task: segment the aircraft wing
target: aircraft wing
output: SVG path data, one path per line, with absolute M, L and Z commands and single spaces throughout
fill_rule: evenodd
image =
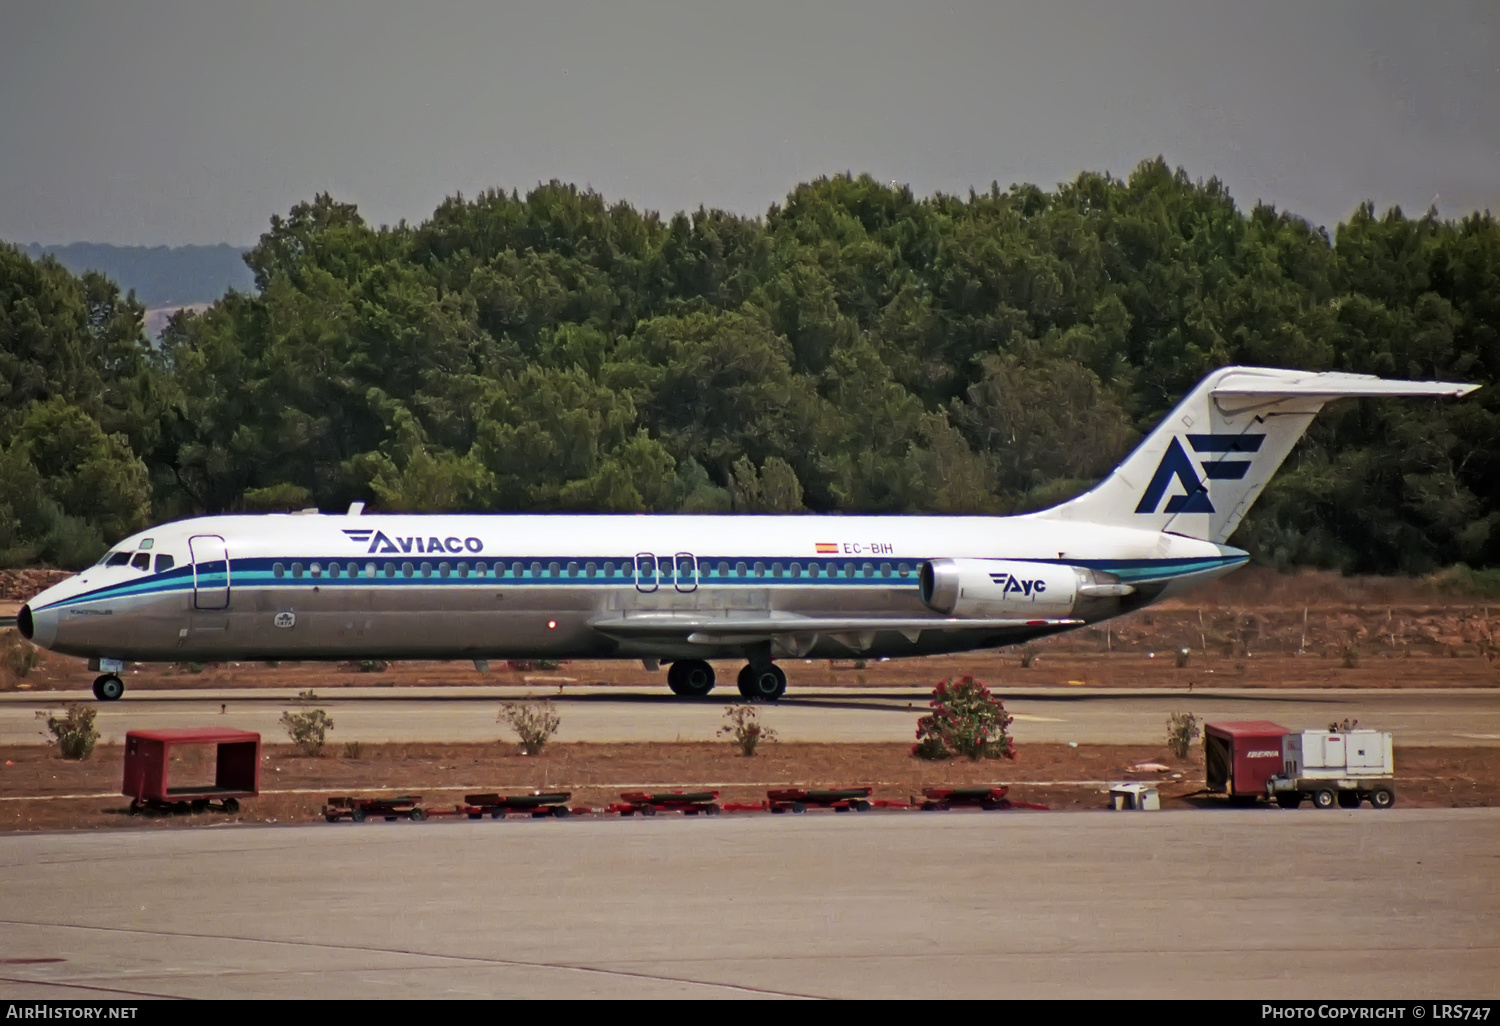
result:
M 638 614 L 627 616 L 611 616 L 592 620 L 590 625 L 604 634 L 623 639 L 672 637 L 693 644 L 742 644 L 782 637 L 806 636 L 815 634 L 857 637 L 882 632 L 898 632 L 914 642 L 923 631 L 983 631 L 1027 627 L 1073 626 L 1085 622 L 1078 619 L 1047 619 L 812 617 L 784 614 L 737 617 L 711 616 L 696 614 Z

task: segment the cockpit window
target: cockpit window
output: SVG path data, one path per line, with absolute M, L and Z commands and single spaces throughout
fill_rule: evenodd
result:
M 174 565 L 174 557 L 168 554 L 158 554 L 155 558 L 155 572 L 159 574 L 171 569 Z
M 155 541 L 151 538 L 146 538 L 141 540 L 138 547 L 141 551 L 151 550 Z
M 125 565 L 129 563 L 132 553 L 126 551 L 122 552 L 117 552 L 109 556 L 106 565 L 112 567 Z
M 138 552 L 131 561 L 131 565 L 135 568 L 141 570 L 149 570 L 151 563 L 151 555 L 147 552 Z

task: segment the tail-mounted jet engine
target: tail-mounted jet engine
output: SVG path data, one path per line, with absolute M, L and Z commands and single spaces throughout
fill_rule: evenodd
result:
M 1084 600 L 1120 598 L 1133 592 L 1133 586 L 1121 584 L 1114 575 L 1081 567 L 1021 561 L 976 559 L 936 559 L 922 564 L 919 579 L 921 599 L 929 608 L 949 616 L 964 617 L 1068 618 L 1076 613 Z

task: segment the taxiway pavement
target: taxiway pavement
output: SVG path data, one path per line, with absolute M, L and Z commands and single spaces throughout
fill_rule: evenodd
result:
M 726 705 L 739 699 L 731 687 L 703 699 L 682 699 L 663 692 L 614 687 L 577 687 L 540 684 L 529 688 L 479 687 L 338 688 L 319 694 L 312 706 L 300 706 L 294 689 L 131 690 L 117 703 L 97 703 L 100 734 L 119 740 L 127 730 L 224 724 L 261 732 L 270 741 L 285 737 L 278 721 L 284 709 L 323 707 L 336 723 L 330 736 L 337 742 L 480 742 L 510 736 L 497 719 L 500 703 L 529 697 L 551 699 L 562 719 L 556 742 L 657 742 L 714 740 Z M 1011 729 L 1019 744 L 1052 742 L 1160 744 L 1169 712 L 1188 709 L 1204 720 L 1267 719 L 1295 729 L 1321 728 L 1334 719 L 1357 718 L 1361 726 L 1394 731 L 1401 746 L 1500 746 L 1500 689 L 1307 689 L 1301 690 L 1032 688 L 998 691 L 1016 720 Z M 785 741 L 911 741 L 917 717 L 927 710 L 928 691 L 902 688 L 797 689 L 760 716 Z M 0 744 L 46 743 L 45 717 L 73 701 L 95 702 L 87 691 L 0 694 Z
M 803 816 L 337 824 L 1 836 L 0 998 L 308 997 L 1022 997 L 1391 998 L 1493 998 L 1500 955 L 1500 809 L 1281 812 L 1269 810 L 1138 813 L 883 813 Z

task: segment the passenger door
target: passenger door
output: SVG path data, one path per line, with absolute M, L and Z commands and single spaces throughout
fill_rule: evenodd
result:
M 696 590 L 698 581 L 698 570 L 695 557 L 691 553 L 679 552 L 672 558 L 675 566 L 674 586 L 678 592 L 692 592 Z
M 656 591 L 658 587 L 658 562 L 656 556 L 650 553 L 638 553 L 635 559 L 635 586 L 638 591 L 647 593 Z
M 230 571 L 226 544 L 221 536 L 192 536 L 188 543 L 193 564 L 194 584 L 194 608 L 201 610 L 220 610 L 228 608 L 230 600 Z

